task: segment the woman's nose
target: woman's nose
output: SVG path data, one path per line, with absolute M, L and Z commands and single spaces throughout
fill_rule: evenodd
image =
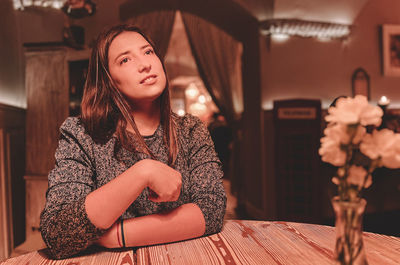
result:
M 151 70 L 151 64 L 148 62 L 147 62 L 143 61 L 145 62 L 140 62 L 138 69 L 140 73 L 143 72 L 147 72 Z

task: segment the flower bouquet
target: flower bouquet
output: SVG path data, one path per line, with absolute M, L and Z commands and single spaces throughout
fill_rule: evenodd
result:
M 323 161 L 338 167 L 335 176 L 331 179 L 338 187 L 338 195 L 332 199 L 332 203 L 336 218 L 335 224 L 336 234 L 335 258 L 342 264 L 367 264 L 365 256 L 362 238 L 362 218 L 366 203 L 365 199 L 362 199 L 362 190 L 369 187 L 372 183 L 372 173 L 377 167 L 400 168 L 400 135 L 388 129 L 377 130 L 376 128 L 381 124 L 383 112 L 380 107 L 369 104 L 365 96 L 358 95 L 353 98 L 339 98 L 335 106 L 328 108 L 328 115 L 324 118 L 328 123 L 321 141 L 319 152 Z

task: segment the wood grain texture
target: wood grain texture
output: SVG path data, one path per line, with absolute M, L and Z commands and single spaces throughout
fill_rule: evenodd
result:
M 3 128 L 0 128 L 0 258 L 8 257 L 9 253 L 10 253 L 12 248 L 13 242 L 12 229 L 13 231 L 12 222 L 12 216 L 11 193 L 11 179 L 10 172 L 9 149 L 9 143 L 8 139 L 7 134 Z
M 0 103 L 0 128 L 4 128 L 8 129 L 15 128 L 23 128 L 25 125 L 25 120 L 26 110 L 24 109 L 11 106 Z
M 27 94 L 26 128 L 27 132 L 26 143 L 26 175 L 47 175 L 54 166 L 54 153 L 58 144 L 59 134 L 59 128 L 62 123 L 69 115 L 69 73 L 69 63 L 75 61 L 84 60 L 89 57 L 90 50 L 76 50 L 65 47 L 44 47 L 31 50 L 25 51 L 26 63 L 26 74 L 25 79 Z
M 62 260 L 52 260 L 48 259 L 45 251 L 41 250 L 40 251 L 36 251 L 14 258 L 12 258 L 0 263 L 2 265 L 43 265 L 47 264 L 56 265 L 118 265 L 136 265 L 134 254 L 132 250 L 124 251 L 107 251 L 95 253 L 78 257 L 70 258 Z
M 48 182 L 47 175 L 42 176 L 25 176 L 26 190 L 26 195 L 25 193 L 26 201 L 26 239 L 29 240 L 32 235 L 36 234 L 40 234 L 39 230 L 40 224 L 40 215 L 45 206 L 46 198 L 45 194 L 48 187 Z M 42 240 L 40 242 L 36 242 L 35 245 L 39 247 L 46 246 Z M 41 238 L 41 236 L 37 236 L 34 238 Z M 28 250 L 32 251 L 33 249 Z
M 138 248 L 135 255 L 133 251 L 117 252 L 100 252 L 80 257 L 57 261 L 47 259 L 44 251 L 34 252 L 15 258 L 7 260 L 1 265 L 26 264 L 33 265 L 37 264 L 72 265 L 94 264 L 143 265 L 187 265 L 191 264 L 212 265 L 256 265 L 275 264 L 279 265 L 294 264 L 315 264 L 319 265 L 334 264 L 333 253 L 335 241 L 335 231 L 333 227 L 300 223 L 229 220 L 225 224 L 222 232 L 214 235 L 175 243 Z M 370 233 L 364 233 L 364 242 L 369 265 L 400 265 L 400 238 Z
M 20 108 L 6 105 L 0 103 L 0 260 L 9 256 L 15 245 L 21 243 L 25 237 L 25 208 L 24 197 L 20 195 L 25 193 L 23 177 L 25 170 L 25 110 Z
M 69 98 L 67 82 L 67 75 L 66 54 L 64 50 L 60 50 L 40 52 L 26 53 L 26 78 L 27 100 L 26 133 L 27 131 L 26 146 L 26 175 L 47 175 L 54 165 L 54 153 L 57 146 L 59 135 L 58 128 L 68 115 Z
M 25 83 L 27 94 L 26 127 L 26 165 L 25 169 L 26 191 L 26 241 L 15 249 L 15 254 L 24 253 L 39 249 L 44 244 L 38 231 L 40 219 L 39 216 L 44 207 L 45 201 L 45 195 L 47 187 L 47 176 L 50 170 L 54 168 L 55 159 L 54 155 L 58 144 L 59 136 L 59 128 L 62 123 L 69 115 L 69 105 L 70 101 L 69 94 L 70 76 L 69 67 L 71 62 L 82 60 L 86 60 L 89 56 L 91 50 L 77 50 L 62 46 L 34 45 L 26 48 L 25 53 L 26 64 L 25 75 Z M 2 107 L 0 104 L 0 125 L 2 116 Z M 25 221 L 22 217 L 21 220 Z
M 242 221 L 231 220 L 226 222 L 221 233 L 207 237 L 177 243 L 146 247 L 137 250 L 138 265 L 174 264 L 172 265 L 197 264 L 213 265 L 220 264 L 247 264 L 251 265 L 264 264 L 316 264 L 320 265 L 327 264 L 335 264 L 333 257 L 333 252 L 335 241 L 335 231 L 333 227 L 298 223 L 280 222 Z M 364 233 L 364 241 L 369 265 L 394 264 L 400 264 L 400 238 L 368 233 Z

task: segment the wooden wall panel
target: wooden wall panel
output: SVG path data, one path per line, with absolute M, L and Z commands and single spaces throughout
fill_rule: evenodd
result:
M 26 134 L 26 152 L 25 183 L 26 192 L 21 198 L 26 201 L 26 210 L 24 222 L 24 232 L 26 224 L 26 238 L 25 242 L 14 249 L 13 255 L 17 255 L 44 247 L 43 241 L 38 230 L 39 226 L 40 214 L 43 209 L 46 200 L 45 195 L 47 187 L 47 177 L 49 172 L 54 166 L 54 155 L 58 144 L 59 136 L 59 128 L 64 120 L 69 116 L 70 98 L 70 71 L 71 63 L 76 61 L 87 60 L 89 56 L 90 50 L 76 50 L 61 46 L 29 46 L 25 52 L 26 60 L 26 69 L 25 78 L 27 93 Z
M 275 152 L 274 154 L 275 146 L 274 123 L 272 110 L 265 110 L 263 114 L 264 120 L 264 134 L 263 145 L 264 149 L 263 158 L 263 185 L 265 208 L 265 218 L 268 220 L 276 220 L 277 215 L 276 198 L 277 194 L 276 193 L 275 160 Z
M 25 135 L 24 131 L 25 127 L 25 110 L 1 104 L 0 105 L 0 259 L 8 257 L 15 246 L 25 240 L 25 208 L 24 195 L 25 191 L 24 186 L 23 177 L 25 165 L 25 153 L 24 149 L 25 145 Z
M 29 151 L 26 155 L 26 175 L 47 175 L 49 171 L 54 165 L 54 153 L 56 148 L 59 135 L 58 131 L 59 127 L 68 115 L 69 98 L 66 77 L 68 69 L 65 63 L 66 52 L 62 49 L 53 51 L 27 53 L 26 64 L 26 71 L 27 105 L 28 109 L 27 114 L 27 133 L 26 146 Z
M 12 220 L 11 197 L 11 178 L 9 170 L 9 152 L 8 143 L 6 135 L 4 129 L 0 129 L 0 260 L 8 257 L 11 252 L 12 247 L 13 243 L 12 228 Z

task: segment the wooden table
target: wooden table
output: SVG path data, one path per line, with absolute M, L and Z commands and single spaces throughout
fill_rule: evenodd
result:
M 316 264 L 320 265 L 329 264 L 335 264 L 333 257 L 333 250 L 335 242 L 335 231 L 333 227 L 299 223 L 228 220 L 225 224 L 222 232 L 215 235 L 182 242 L 138 248 L 135 254 L 133 250 L 123 251 L 115 251 L 99 252 L 78 257 L 59 261 L 51 261 L 47 259 L 43 250 L 33 252 L 14 258 L 6 260 L 2 265 L 21 264 L 25 265 L 46 264 L 82 265 L 87 264 L 149 265 L 165 264 L 178 265 L 203 264 L 247 264 L 251 265 L 264 264 Z M 364 242 L 369 265 L 391 264 L 396 265 L 400 264 L 400 238 L 370 233 L 364 233 Z

